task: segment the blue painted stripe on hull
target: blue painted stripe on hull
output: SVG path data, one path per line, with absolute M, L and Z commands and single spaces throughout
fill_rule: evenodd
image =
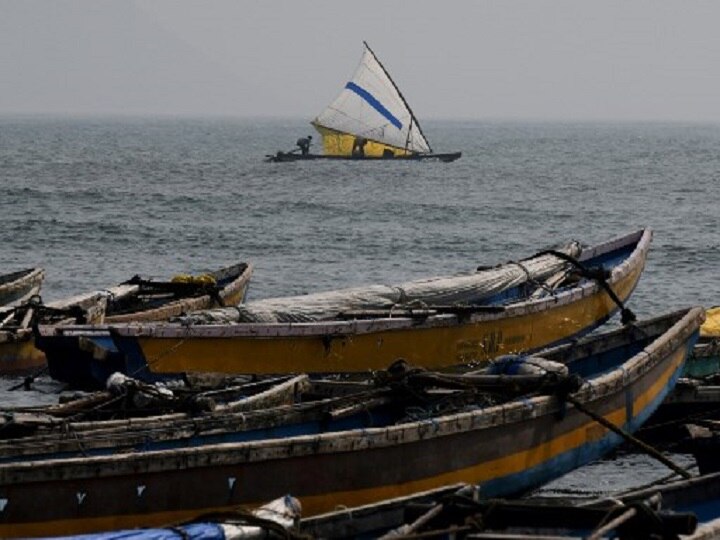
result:
M 370 93 L 366 90 L 353 82 L 348 82 L 345 88 L 355 93 L 362 98 L 380 114 L 388 120 L 389 122 L 400 130 L 402 129 L 402 124 L 399 119 L 392 114 L 385 106 Z
M 586 444 L 557 456 L 539 465 L 515 474 L 508 475 L 485 482 L 480 485 L 480 494 L 485 497 L 503 497 L 515 495 L 534 489 L 567 473 L 602 457 L 621 444 L 623 440 L 619 435 L 610 432 L 598 441 Z M 675 371 L 671 377 L 669 382 L 648 405 L 639 414 L 635 414 L 632 420 L 624 425 L 624 429 L 632 433 L 638 429 L 657 409 L 673 388 L 682 373 L 683 363 Z M 686 359 L 697 340 L 697 333 L 688 340 L 686 347 Z

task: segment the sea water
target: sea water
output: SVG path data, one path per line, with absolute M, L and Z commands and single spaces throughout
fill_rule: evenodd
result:
M 47 269 L 42 295 L 45 301 L 118 284 L 136 274 L 162 280 L 179 273 L 198 273 L 242 260 L 256 265 L 249 292 L 249 300 L 374 283 L 393 283 L 422 277 L 455 273 L 524 257 L 572 238 L 591 244 L 649 226 L 655 234 L 645 272 L 628 306 L 640 317 L 657 315 L 682 306 L 720 304 L 720 232 L 718 214 L 720 182 L 720 124 L 626 123 L 424 122 L 424 131 L 436 152 L 463 151 L 463 158 L 453 163 L 413 162 L 344 162 L 264 163 L 264 155 L 292 149 L 296 139 L 312 132 L 304 120 L 71 118 L 3 117 L 0 121 L 0 273 L 37 265 Z M 618 489 L 666 474 L 664 467 L 643 456 L 623 456 L 573 473 L 550 486 L 550 490 Z M 54 398 L 51 394 L 0 391 L 4 404 L 28 404 Z M 17 381 L 0 381 L 5 389 Z

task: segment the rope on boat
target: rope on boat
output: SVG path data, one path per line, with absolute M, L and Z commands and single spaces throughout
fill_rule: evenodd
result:
M 591 269 L 587 267 L 575 258 L 565 253 L 555 250 L 545 250 L 536 254 L 535 257 L 546 255 L 553 255 L 565 261 L 570 263 L 577 268 L 584 277 L 596 281 L 602 287 L 621 310 L 621 320 L 623 324 L 628 324 L 637 320 L 636 315 L 628 308 L 624 304 L 612 289 L 607 282 L 607 272 L 601 269 Z
M 10 391 L 15 391 L 21 388 L 27 391 L 31 390 L 32 383 L 41 375 L 45 373 L 48 369 L 47 364 L 31 375 L 24 377 L 23 381 L 13 386 L 8 389 Z
M 599 415 L 590 410 L 576 398 L 570 395 L 560 397 L 574 405 L 576 409 L 585 414 L 600 424 L 623 438 L 623 439 L 662 463 L 679 475 L 687 480 L 693 476 L 685 469 L 676 464 L 656 449 Z
M 526 275 L 527 283 L 534 286 L 539 289 L 543 290 L 549 294 L 553 295 L 555 292 L 554 290 L 544 283 L 534 278 L 530 272 L 525 265 L 518 261 L 509 261 L 508 263 L 516 266 L 520 268 Z
M 165 357 L 171 354 L 180 347 L 185 344 L 186 340 L 185 338 L 181 339 L 175 344 L 164 351 L 162 351 L 155 357 L 146 359 L 146 365 L 141 365 L 128 374 L 128 376 L 133 377 L 137 376 L 137 374 L 145 370 L 150 368 Z M 111 336 L 115 337 L 116 333 L 114 328 L 110 327 L 109 330 Z

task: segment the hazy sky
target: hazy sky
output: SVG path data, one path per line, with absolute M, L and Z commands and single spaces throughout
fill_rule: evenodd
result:
M 0 0 L 0 113 L 225 115 L 230 116 L 288 116 L 311 119 L 335 96 L 354 71 L 362 51 L 362 40 L 367 40 L 396 81 L 419 118 L 494 119 L 575 119 L 720 121 L 720 1 L 674 1 L 417 0 L 405 1 L 287 0 Z

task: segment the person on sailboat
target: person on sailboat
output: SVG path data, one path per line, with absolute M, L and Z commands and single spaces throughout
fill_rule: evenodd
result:
M 303 138 L 299 138 L 296 143 L 300 150 L 302 155 L 308 155 L 312 139 L 312 135 L 308 135 L 307 137 Z
M 351 152 L 353 156 L 361 157 L 365 157 L 365 152 L 364 147 L 367 145 L 368 141 L 365 137 L 355 137 L 353 147 Z

